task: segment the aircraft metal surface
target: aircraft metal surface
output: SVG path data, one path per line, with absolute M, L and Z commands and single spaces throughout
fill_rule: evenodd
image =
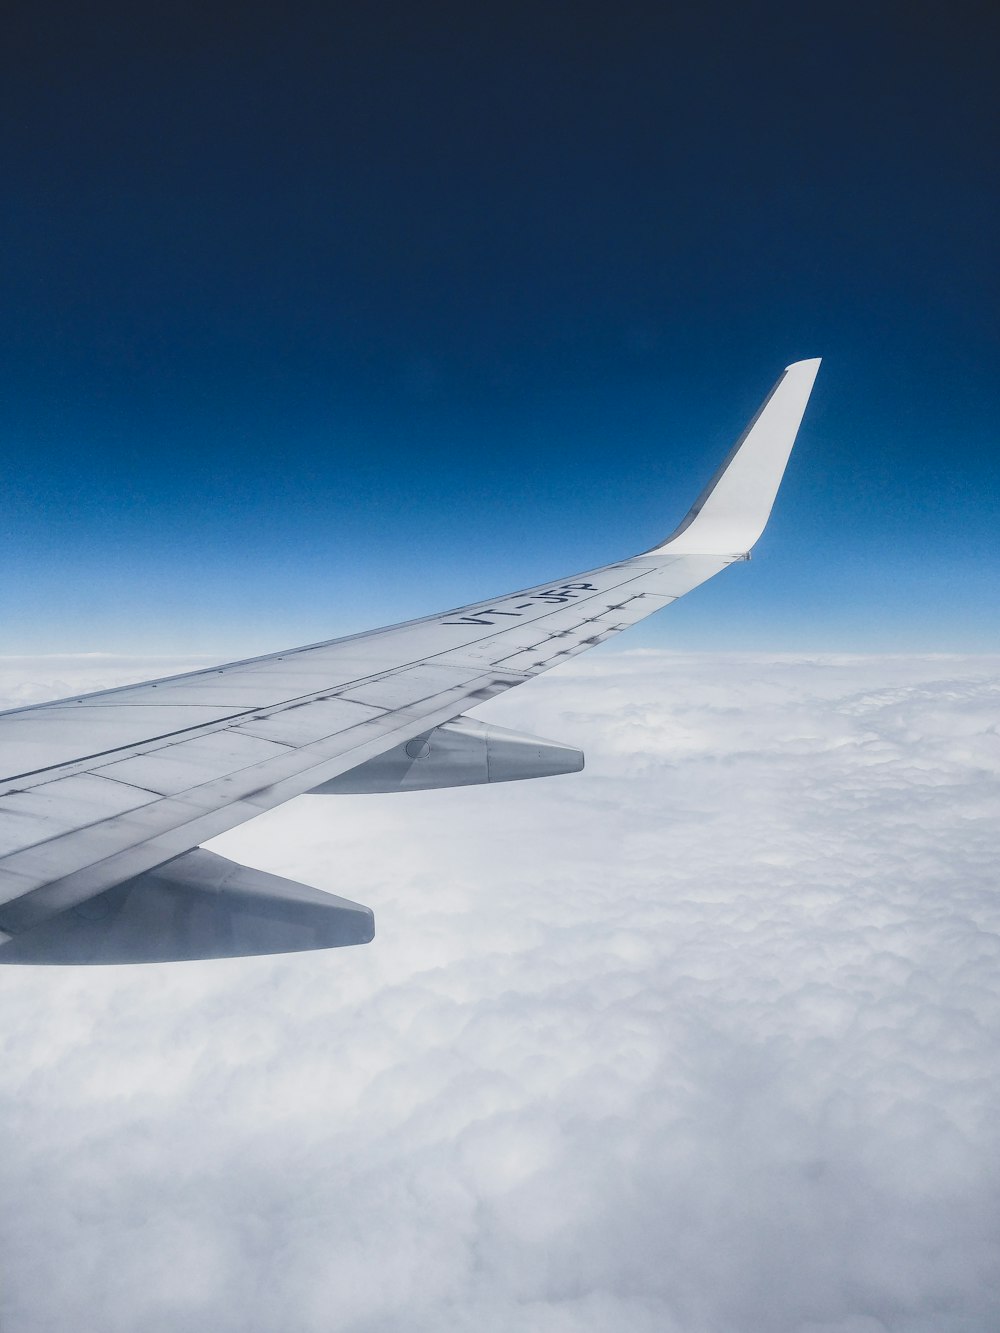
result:
M 400 791 L 504 781 L 579 771 L 584 763 L 578 750 L 468 718 L 467 711 L 610 637 L 679 598 L 736 561 L 744 560 L 764 529 L 820 363 L 809 359 L 788 366 L 722 466 L 671 537 L 643 554 L 557 581 L 391 627 L 182 675 L 0 713 L 0 963 L 142 962 L 273 953 L 367 942 L 375 935 L 372 912 L 357 903 L 235 863 L 203 849 L 199 844 L 298 795 Z

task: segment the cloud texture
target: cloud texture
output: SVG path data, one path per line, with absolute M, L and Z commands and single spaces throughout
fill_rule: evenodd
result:
M 304 798 L 212 843 L 220 852 L 373 905 L 379 934 L 368 948 L 273 959 L 113 969 L 2 969 L 0 1324 L 5 1333 L 52 1333 L 83 1324 L 106 1333 L 389 1333 L 634 1333 L 979 1333 L 1000 1324 L 1000 899 L 997 892 L 1000 815 L 1000 660 L 983 658 L 725 657 L 650 652 L 595 655 L 496 702 L 478 715 L 581 745 L 589 758 L 583 775 L 489 789 L 379 797 Z M 102 683 L 68 664 L 58 673 L 71 689 Z

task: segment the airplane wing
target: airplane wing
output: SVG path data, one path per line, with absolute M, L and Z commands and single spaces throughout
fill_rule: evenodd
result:
M 549 775 L 583 768 L 579 751 L 466 718 L 468 710 L 603 641 L 670 603 L 748 554 L 767 520 L 820 363 L 811 359 L 788 366 L 729 456 L 673 535 L 647 552 L 594 570 L 400 625 L 205 670 L 0 713 L 0 961 L 38 963 L 155 961 L 279 952 L 365 942 L 374 936 L 372 913 L 360 904 L 229 861 L 201 848 L 199 844 L 296 796 L 311 792 L 399 791 Z

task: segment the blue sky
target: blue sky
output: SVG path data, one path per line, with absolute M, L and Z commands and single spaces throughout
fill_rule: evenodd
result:
M 998 509 L 996 179 L 989 150 L 996 111 L 985 7 L 950 17 L 922 4 L 872 6 L 865 14 L 785 7 L 655 7 L 396 5 L 243 6 L 238 22 L 182 6 L 101 7 L 94 17 L 42 6 L 23 11 L 5 51 L 9 141 L 3 224 L 0 651 L 257 652 L 405 618 L 592 566 L 652 544 L 674 525 L 787 361 L 821 354 L 824 365 L 774 517 L 750 567 L 731 571 L 623 642 L 685 648 L 880 651 L 997 649 Z

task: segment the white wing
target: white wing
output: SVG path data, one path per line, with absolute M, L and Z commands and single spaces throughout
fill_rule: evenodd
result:
M 203 671 L 0 714 L 0 920 L 0 962 L 111 962 L 261 953 L 362 942 L 374 933 L 369 909 L 234 863 L 200 849 L 198 844 L 303 792 L 399 790 L 553 774 L 583 767 L 579 752 L 463 718 L 467 710 L 602 641 L 675 600 L 748 553 L 765 524 L 820 363 L 806 360 L 788 367 L 727 460 L 675 533 L 657 548 L 625 561 L 421 620 Z

